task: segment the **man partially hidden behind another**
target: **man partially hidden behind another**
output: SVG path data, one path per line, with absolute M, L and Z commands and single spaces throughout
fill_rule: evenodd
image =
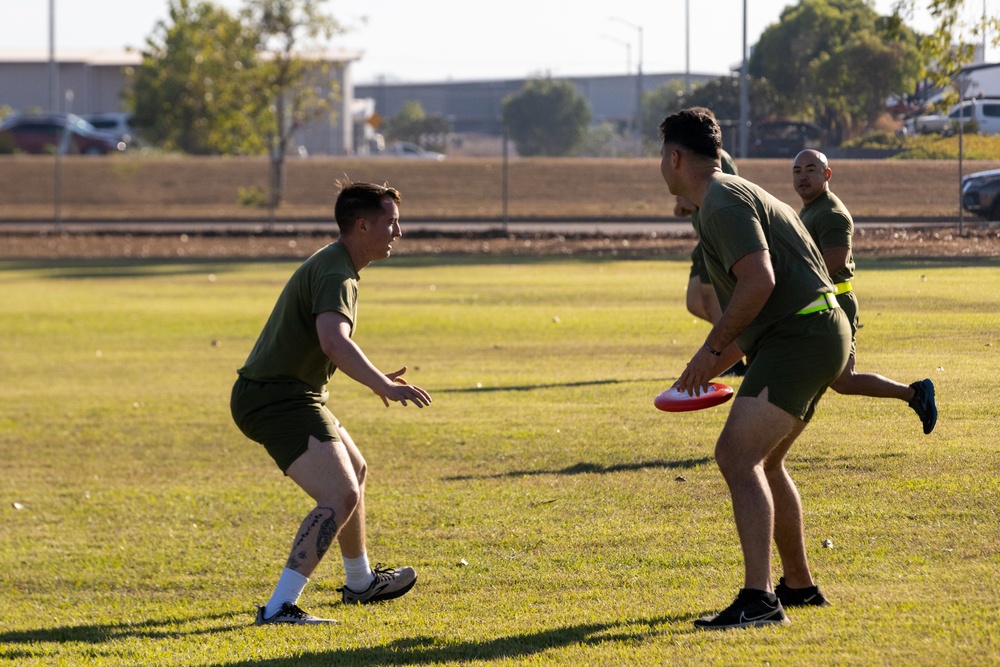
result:
M 305 612 L 296 605 L 303 588 L 335 539 L 339 542 L 347 580 L 340 590 L 344 603 L 367 603 L 399 597 L 409 591 L 417 579 L 413 568 L 371 568 L 366 554 L 365 491 L 367 463 L 348 433 L 327 407 L 327 385 L 336 369 L 371 389 L 388 408 L 390 401 L 424 407 L 432 401 L 427 392 L 402 380 L 406 367 L 383 375 L 351 339 L 356 327 L 359 272 L 370 263 L 390 256 L 391 244 L 401 236 L 398 207 L 401 195 L 391 187 L 366 183 L 346 183 L 339 194 L 333 211 L 340 231 L 339 239 L 316 252 L 293 273 L 278 299 L 232 390 L 231 411 L 236 424 L 247 437 L 262 444 L 281 470 L 317 502 L 300 525 L 285 566 L 269 601 L 257 610 L 255 625 L 334 623 Z
M 841 201 L 828 187 L 832 172 L 824 153 L 809 149 L 799 153 L 793 161 L 793 185 L 803 204 L 799 214 L 803 223 L 822 253 L 828 272 L 837 290 L 837 300 L 849 319 L 852 331 L 851 353 L 844 371 L 830 386 L 836 393 L 902 399 L 915 411 L 922 423 L 924 435 L 932 432 L 937 420 L 934 385 L 930 379 L 920 380 L 907 386 L 877 374 L 855 372 L 856 348 L 856 336 L 859 326 L 858 303 L 850 282 L 854 277 L 855 265 L 852 252 L 854 222 L 849 212 Z
M 694 621 L 698 629 L 723 629 L 788 623 L 784 606 L 828 604 L 813 581 L 806 555 L 801 500 L 785 466 L 786 454 L 808 423 L 824 390 L 844 370 L 850 351 L 850 325 L 838 304 L 821 255 L 792 209 L 745 179 L 722 173 L 719 156 L 722 132 L 710 110 L 690 107 L 666 118 L 661 124 L 661 173 L 672 195 L 684 196 L 700 208 L 698 233 L 712 282 L 723 313 L 676 383 L 679 390 L 697 394 L 707 389 L 709 381 L 744 355 L 748 358 L 747 371 L 715 447 L 715 458 L 729 489 L 745 567 L 744 584 L 734 602 L 721 613 Z M 785 581 L 775 589 L 771 575 L 771 542 L 777 546 Z

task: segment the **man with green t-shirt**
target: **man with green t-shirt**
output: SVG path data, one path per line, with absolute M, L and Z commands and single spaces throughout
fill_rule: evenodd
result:
M 699 318 L 714 324 L 722 314 L 705 265 L 699 241 L 692 251 L 691 256 L 692 263 L 686 295 L 686 304 L 689 312 Z M 691 217 L 692 225 L 697 229 L 698 223 L 699 209 L 692 202 L 681 196 L 677 196 L 674 213 L 678 217 Z M 730 174 L 738 175 L 737 167 L 729 154 L 721 149 L 720 154 L 722 172 Z
M 401 236 L 399 221 L 399 192 L 387 186 L 364 183 L 343 183 L 333 211 L 340 231 L 339 239 L 316 252 L 293 273 L 278 299 L 232 390 L 231 413 L 242 433 L 263 446 L 282 471 L 316 501 L 316 507 L 304 518 L 270 600 L 258 609 L 254 625 L 335 623 L 304 612 L 296 603 L 308 579 L 336 538 L 344 561 L 347 582 L 339 590 L 345 603 L 367 603 L 399 597 L 409 591 L 417 579 L 412 567 L 395 569 L 369 565 L 365 541 L 365 498 L 366 462 L 348 433 L 327 407 L 327 385 L 336 369 L 371 389 L 388 408 L 390 401 L 424 407 L 432 401 L 427 392 L 402 380 L 406 367 L 391 373 L 381 373 L 351 338 L 356 328 L 359 272 L 372 262 L 389 257 L 393 242 Z
M 797 154 L 793 163 L 793 185 L 803 204 L 799 214 L 804 225 L 821 252 L 830 277 L 835 284 L 838 302 L 850 321 L 852 332 L 851 353 L 844 371 L 829 387 L 838 393 L 904 400 L 916 413 L 921 420 L 924 434 L 929 434 L 936 424 L 937 414 L 934 385 L 929 378 L 906 385 L 877 374 L 855 372 L 856 348 L 856 336 L 859 326 L 858 303 L 851 284 L 855 268 L 852 251 L 854 223 L 851 215 L 842 202 L 829 188 L 832 171 L 824 154 L 811 148 Z
M 810 420 L 825 388 L 842 373 L 850 352 L 850 326 L 837 301 L 819 251 L 800 222 L 795 211 L 759 187 L 739 177 L 722 173 L 719 156 L 722 133 L 711 110 L 696 107 L 677 112 L 661 122 L 661 174 L 671 193 L 683 196 L 700 208 L 697 232 L 722 314 L 677 381 L 676 388 L 695 395 L 707 390 L 710 380 L 745 354 L 748 367 L 715 448 L 715 459 L 728 486 L 745 565 L 744 585 L 733 603 L 719 614 L 695 620 L 697 629 L 720 629 L 788 623 L 784 606 L 828 604 L 812 579 L 806 555 L 800 497 L 784 465 L 789 449 Z M 778 588 L 771 585 L 771 541 L 777 546 L 784 577 Z
M 713 325 L 721 316 L 721 309 L 707 270 L 702 253 L 700 240 L 691 253 L 692 266 L 686 292 L 686 305 L 689 312 Z M 677 196 L 674 213 L 678 218 L 690 215 L 693 228 L 698 228 L 699 209 L 685 197 Z M 731 156 L 724 150 L 720 150 L 721 169 L 724 173 L 738 175 L 737 167 Z M 721 375 L 743 376 L 746 368 L 742 358 L 731 368 Z

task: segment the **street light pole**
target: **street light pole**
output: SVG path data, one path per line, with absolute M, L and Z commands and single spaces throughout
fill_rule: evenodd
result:
M 636 139 L 637 143 L 636 152 L 636 157 L 642 157 L 642 109 L 643 87 L 642 57 L 643 51 L 643 28 L 638 25 L 639 41 L 639 54 L 637 64 L 637 89 L 636 112 Z
M 739 157 L 744 158 L 748 157 L 749 137 L 749 115 L 748 72 L 747 19 L 747 0 L 743 0 L 743 45 L 742 62 L 740 74 L 739 150 Z
M 690 0 L 685 0 L 685 95 L 690 95 Z
M 55 54 L 55 0 L 49 0 L 49 113 L 58 113 L 57 102 L 58 104 L 58 72 Z
M 602 35 L 603 38 L 613 41 L 625 46 L 626 50 L 626 76 L 631 75 L 631 64 L 632 60 L 631 53 L 631 43 L 609 35 Z
M 635 119 L 634 124 L 636 144 L 636 157 L 642 157 L 642 108 L 643 86 L 642 61 L 643 61 L 643 27 L 639 25 L 621 18 L 615 17 L 610 17 L 612 20 L 620 22 L 638 30 L 638 54 L 636 80 L 636 96 Z

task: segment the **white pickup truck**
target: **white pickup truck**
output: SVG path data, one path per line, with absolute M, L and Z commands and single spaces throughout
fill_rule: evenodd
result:
M 965 122 L 975 121 L 978 125 L 978 133 L 983 134 L 1000 134 L 1000 98 L 976 98 L 952 106 L 947 115 L 928 115 L 918 116 L 907 121 L 907 130 L 911 133 L 916 134 L 935 133 L 947 135 L 952 134 L 957 131 L 958 122 L 961 114 L 961 120 Z
M 441 161 L 445 159 L 445 154 L 427 150 L 414 143 L 402 141 L 397 141 L 389 144 L 379 155 L 387 157 L 433 160 Z

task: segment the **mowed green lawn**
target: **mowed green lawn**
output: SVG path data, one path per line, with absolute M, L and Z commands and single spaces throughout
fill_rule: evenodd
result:
M 863 309 L 858 368 L 908 382 L 931 376 L 937 387 L 941 415 L 935 433 L 924 437 L 915 414 L 901 402 L 828 394 L 790 457 L 806 510 L 808 551 L 816 578 L 834 607 L 790 611 L 790 627 L 710 633 L 693 630 L 692 620 L 728 605 L 742 582 L 742 563 L 726 487 L 711 456 L 729 406 L 674 415 L 655 410 L 652 397 L 671 384 L 709 330 L 684 310 L 685 261 L 393 258 L 363 271 L 358 342 L 385 372 L 408 364 L 407 378 L 433 394 L 430 408 L 384 407 L 374 395 L 339 374 L 331 384 L 331 406 L 365 452 L 369 463 L 369 554 L 373 562 L 417 567 L 420 581 L 409 595 L 387 604 L 347 608 L 338 602 L 343 568 L 335 549 L 308 586 L 301 604 L 312 613 L 339 619 L 337 627 L 252 627 L 254 605 L 266 602 L 309 501 L 231 422 L 227 404 L 232 381 L 295 262 L 1 262 L 2 326 L 0 405 L 0 663 L 23 665 L 721 665 L 994 665 L 1000 663 L 1000 400 L 1000 272 L 997 262 L 862 260 L 855 285 Z

